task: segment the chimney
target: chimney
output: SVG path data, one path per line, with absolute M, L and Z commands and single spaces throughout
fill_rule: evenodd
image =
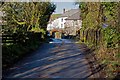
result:
M 63 10 L 63 13 L 65 13 L 65 7 Z

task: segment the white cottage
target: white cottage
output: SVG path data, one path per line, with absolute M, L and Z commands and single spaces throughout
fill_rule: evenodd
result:
M 63 14 L 62 14 L 56 19 L 50 22 L 47 26 L 47 30 L 59 29 L 63 29 L 66 33 L 66 34 L 75 35 L 77 30 L 79 30 L 81 27 L 82 22 L 80 18 L 80 13 L 79 9 L 72 9 L 67 11 L 66 12 L 64 8 L 63 10 Z
M 65 27 L 64 28 L 65 24 L 66 20 L 64 20 L 68 17 L 60 17 L 56 19 L 51 22 L 47 25 L 47 30 L 58 29 L 64 29 Z

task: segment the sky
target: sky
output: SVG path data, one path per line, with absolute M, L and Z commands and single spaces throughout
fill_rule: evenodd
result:
M 75 2 L 79 0 L 48 0 L 48 1 L 50 1 L 56 4 L 56 9 L 55 12 L 53 14 L 62 14 L 63 13 L 63 9 L 65 8 L 66 11 L 71 9 L 77 9 L 78 7 L 77 5 L 75 5 Z M 5 0 L 9 2 L 9 1 L 18 1 L 19 2 L 20 1 L 20 2 L 23 1 L 24 2 L 25 1 L 25 2 L 28 1 L 29 2 L 29 1 L 38 1 L 38 2 L 41 1 L 41 0 Z M 45 1 L 45 0 L 42 0 Z M 47 1 L 47 0 L 46 0 Z
M 77 9 L 78 7 L 78 5 L 75 5 L 75 2 L 54 2 L 56 5 L 56 9 L 54 13 L 55 14 L 59 14 L 63 13 L 63 12 L 64 7 L 66 11 L 72 9 Z

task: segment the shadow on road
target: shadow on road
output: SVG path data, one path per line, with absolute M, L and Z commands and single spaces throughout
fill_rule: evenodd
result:
M 103 64 L 100 64 L 99 62 L 99 58 L 98 60 L 96 56 L 95 49 L 93 48 L 89 49 L 85 44 L 82 44 L 78 47 L 82 50 L 81 51 L 85 56 L 90 66 L 91 71 L 92 73 L 88 76 L 85 78 L 92 76 L 94 78 L 105 78 L 102 76 L 104 76 L 101 71 L 103 71 L 103 69 L 107 66 Z
M 90 71 L 88 63 L 85 58 L 83 54 L 81 54 L 79 47 L 74 44 L 44 44 L 41 48 L 32 55 L 21 61 L 12 68 L 4 72 L 4 73 L 3 77 L 6 78 L 85 78 L 90 76 L 91 75 L 91 71 Z

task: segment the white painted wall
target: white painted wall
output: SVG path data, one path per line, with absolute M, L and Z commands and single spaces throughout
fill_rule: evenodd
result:
M 51 30 L 55 28 L 58 29 L 59 28 L 60 29 L 64 29 L 65 28 L 65 24 L 66 20 L 64 20 L 68 17 L 62 17 L 58 18 L 53 21 L 47 25 L 47 30 Z

